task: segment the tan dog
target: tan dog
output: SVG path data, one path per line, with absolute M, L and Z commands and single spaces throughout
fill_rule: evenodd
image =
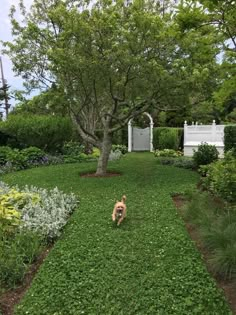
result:
M 120 224 L 124 219 L 126 216 L 126 206 L 125 201 L 126 203 L 126 197 L 127 196 L 123 195 L 121 201 L 117 201 L 114 207 L 112 215 L 112 220 L 114 221 L 118 220 L 117 225 L 121 225 Z

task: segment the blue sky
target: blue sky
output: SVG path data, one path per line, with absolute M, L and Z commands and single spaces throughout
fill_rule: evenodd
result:
M 9 16 L 10 8 L 13 4 L 17 6 L 18 0 L 0 0 L 0 40 L 7 41 L 11 41 L 12 38 L 11 33 L 11 26 Z M 4 71 L 4 76 L 11 88 L 13 90 L 18 89 L 22 89 L 22 80 L 20 77 L 16 77 L 13 71 L 12 70 L 12 64 L 8 56 L 2 55 L 1 51 L 0 54 L 2 58 L 3 67 Z M 33 0 L 24 0 L 26 7 L 29 7 L 31 3 L 32 5 Z M 11 100 L 10 103 L 14 105 L 14 100 Z M 0 43 L 0 52 L 2 48 L 1 44 Z M 3 83 L 1 82 L 0 82 L 1 85 Z

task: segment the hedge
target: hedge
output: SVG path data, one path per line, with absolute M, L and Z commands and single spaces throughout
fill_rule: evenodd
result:
M 183 128 L 177 128 L 163 127 L 153 128 L 153 146 L 155 150 L 159 150 L 168 149 L 178 150 L 183 148 Z
M 58 116 L 36 115 L 31 115 L 26 117 L 22 115 L 11 115 L 7 120 L 0 123 L 0 132 L 8 137 L 5 145 L 8 145 L 14 148 L 23 148 L 31 146 L 34 146 L 49 152 L 54 152 L 60 150 L 64 142 L 72 139 L 73 135 L 73 129 L 72 124 L 69 118 L 60 117 Z
M 224 151 L 226 152 L 230 150 L 231 149 L 236 148 L 236 125 L 226 125 L 224 129 Z

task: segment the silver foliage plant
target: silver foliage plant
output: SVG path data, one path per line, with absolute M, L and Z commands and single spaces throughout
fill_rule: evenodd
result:
M 117 149 L 118 150 L 113 151 L 113 149 L 110 153 L 109 158 L 110 161 L 118 160 L 120 159 L 122 155 L 121 151 Z
M 48 190 L 31 186 L 26 186 L 22 189 L 17 188 L 19 187 L 14 187 L 14 189 L 22 193 L 26 194 L 25 202 L 23 203 L 18 201 L 14 202 L 14 208 L 22 213 L 22 222 L 20 226 L 21 229 L 27 229 L 35 231 L 39 233 L 48 239 L 52 239 L 59 236 L 61 232 L 62 227 L 66 224 L 69 216 L 72 212 L 78 205 L 78 201 L 76 196 L 72 193 L 66 194 L 59 190 L 57 187 L 51 190 Z M 4 183 L 0 182 L 1 193 L 6 193 L 10 192 L 12 188 Z

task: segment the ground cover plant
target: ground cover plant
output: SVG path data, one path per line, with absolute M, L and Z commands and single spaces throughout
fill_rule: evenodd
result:
M 209 256 L 209 264 L 212 272 L 226 279 L 232 280 L 236 278 L 236 250 L 235 246 L 236 242 L 236 206 L 225 204 L 222 199 L 221 201 L 215 199 L 206 192 L 194 191 L 190 197 L 188 203 L 187 203 L 183 212 L 185 217 L 188 222 L 196 227 L 204 247 L 208 250 Z
M 1 254 L 0 259 L 0 282 L 1 288 L 0 292 L 7 288 L 11 288 L 20 284 L 31 263 L 35 260 L 45 246 L 54 241 L 60 234 L 63 227 L 66 223 L 70 214 L 77 205 L 77 197 L 73 194 L 66 194 L 56 188 L 48 190 L 31 186 L 26 186 L 20 190 L 18 187 L 11 187 L 0 181 L 0 250 Z
M 110 163 L 110 171 L 121 172 L 122 176 L 103 178 L 80 177 L 80 173 L 96 171 L 96 163 L 67 164 L 32 169 L 5 175 L 3 180 L 10 184 L 26 184 L 49 188 L 56 186 L 65 192 L 74 192 L 80 196 L 80 208 L 73 213 L 60 238 L 42 265 L 29 290 L 14 312 L 18 315 L 69 314 L 180 314 L 232 314 L 221 292 L 207 270 L 198 251 L 189 236 L 182 220 L 179 216 L 170 196 L 175 192 L 183 192 L 187 185 L 191 190 L 200 178 L 197 173 L 173 167 L 164 167 L 158 164 L 152 153 L 136 153 L 128 155 L 123 159 Z M 111 215 L 114 204 L 125 193 L 127 197 L 127 218 L 119 228 L 111 221 Z

